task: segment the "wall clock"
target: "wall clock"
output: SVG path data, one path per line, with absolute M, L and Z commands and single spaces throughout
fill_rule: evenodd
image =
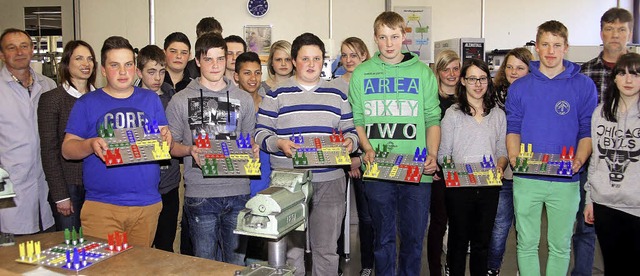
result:
M 248 11 L 252 16 L 257 17 L 262 17 L 267 13 L 269 9 L 269 5 L 267 0 L 248 0 L 247 7 Z

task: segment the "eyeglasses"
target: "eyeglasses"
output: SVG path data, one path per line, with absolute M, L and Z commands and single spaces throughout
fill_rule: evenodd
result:
M 486 77 L 477 78 L 473 77 L 468 77 L 470 78 L 465 78 L 468 84 L 473 85 L 477 84 L 478 80 L 481 84 L 487 84 L 488 82 L 488 78 Z

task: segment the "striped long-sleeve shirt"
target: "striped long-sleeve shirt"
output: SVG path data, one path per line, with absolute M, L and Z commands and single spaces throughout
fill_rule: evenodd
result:
M 355 130 L 351 108 L 346 94 L 336 88 L 334 84 L 322 80 L 314 87 L 308 90 L 295 82 L 295 78 L 291 78 L 274 91 L 269 91 L 263 99 L 258 112 L 255 137 L 256 141 L 262 149 L 270 153 L 271 168 L 292 168 L 292 160 L 284 155 L 277 145 L 277 139 L 289 139 L 294 134 L 321 136 L 330 136 L 335 130 L 342 131 L 344 137 L 353 140 L 353 150 L 357 149 L 358 138 Z M 344 176 L 344 170 L 340 168 L 318 168 L 313 170 L 313 182 L 334 180 Z

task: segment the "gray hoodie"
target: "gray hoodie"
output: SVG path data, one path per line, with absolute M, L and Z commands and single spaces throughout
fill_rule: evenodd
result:
M 618 113 L 618 122 L 609 122 L 601 115 L 602 103 L 595 110 L 592 117 L 591 131 L 593 151 L 588 170 L 588 181 L 585 186 L 587 204 L 594 202 L 615 209 L 640 217 L 640 186 L 637 181 L 640 177 L 640 115 L 637 104 L 631 106 L 626 113 Z
M 224 80 L 228 85 L 220 91 L 212 91 L 200 84 L 200 77 L 191 81 L 187 87 L 173 96 L 166 110 L 166 115 L 174 141 L 187 145 L 192 145 L 195 136 L 205 131 L 209 136 L 219 139 L 234 139 L 240 134 L 245 135 L 253 132 L 255 125 L 255 114 L 253 102 L 249 94 L 241 90 L 225 78 Z M 185 156 L 184 161 L 184 179 L 186 186 L 185 196 L 202 198 L 223 197 L 250 194 L 249 178 L 225 178 L 221 177 L 209 178 L 204 178 L 201 169 L 196 165 L 191 156 Z

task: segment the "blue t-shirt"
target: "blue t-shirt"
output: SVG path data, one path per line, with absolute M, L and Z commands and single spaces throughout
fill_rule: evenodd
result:
M 114 129 L 140 127 L 148 121 L 156 120 L 159 126 L 167 126 L 167 121 L 162 104 L 157 94 L 152 91 L 143 88 L 135 87 L 132 95 L 125 99 L 114 98 L 100 89 L 86 94 L 77 100 L 70 114 L 67 126 L 65 131 L 85 139 L 97 137 L 99 125 L 113 124 Z M 83 179 L 86 191 L 86 199 L 99 202 L 123 206 L 146 206 L 162 201 L 158 188 L 160 177 L 160 171 L 159 164 L 155 162 L 108 167 L 94 153 L 83 159 Z

